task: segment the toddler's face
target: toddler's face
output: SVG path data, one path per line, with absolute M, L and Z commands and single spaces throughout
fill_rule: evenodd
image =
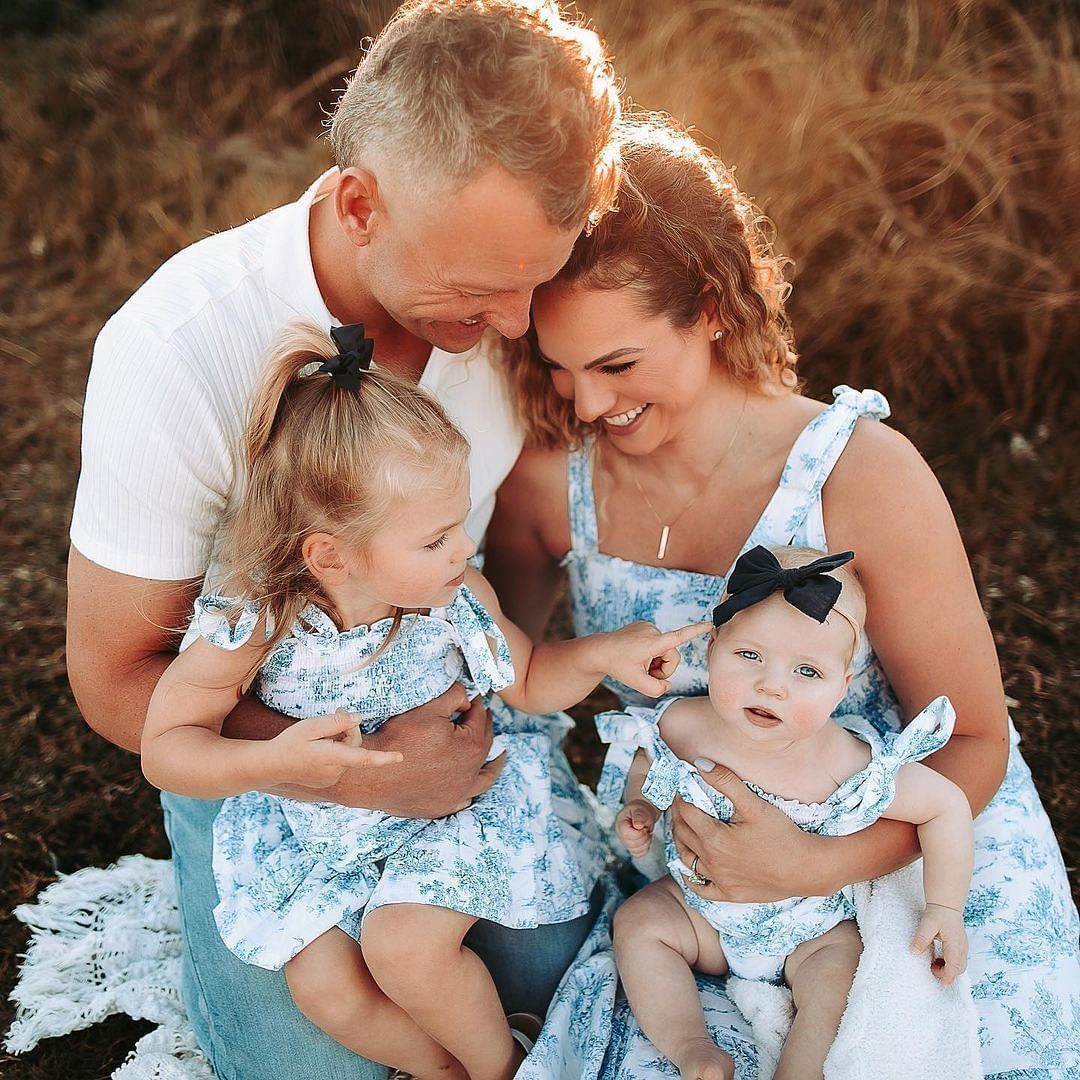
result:
M 470 508 L 469 482 L 467 475 L 438 487 L 433 486 L 430 477 L 423 478 L 396 503 L 390 519 L 369 544 L 348 559 L 350 578 L 369 595 L 388 605 L 410 609 L 442 606 L 450 602 L 462 582 L 467 560 L 476 550 L 476 545 L 465 531 L 464 522 Z
M 709 697 L 722 720 L 735 726 L 744 736 L 760 742 L 786 742 L 806 738 L 821 730 L 845 692 L 851 677 L 849 665 L 853 649 L 853 629 L 845 619 L 834 612 L 821 625 L 777 595 L 739 613 L 717 630 L 709 652 Z

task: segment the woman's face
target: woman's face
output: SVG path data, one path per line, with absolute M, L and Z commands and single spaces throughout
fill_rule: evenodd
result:
M 550 367 L 555 391 L 574 404 L 576 415 L 585 422 L 597 424 L 617 448 L 633 456 L 647 454 L 679 434 L 703 403 L 703 391 L 720 372 L 713 360 L 713 335 L 720 325 L 707 314 L 688 330 L 677 329 L 666 317 L 642 315 L 639 299 L 631 288 L 603 290 L 557 284 L 542 287 L 534 296 L 533 319 L 542 358 Z

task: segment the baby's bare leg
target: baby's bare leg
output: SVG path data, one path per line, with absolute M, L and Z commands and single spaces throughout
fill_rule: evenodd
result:
M 849 920 L 841 923 L 824 934 L 797 947 L 786 960 L 785 978 L 792 992 L 796 1014 L 773 1080 L 814 1080 L 823 1076 L 824 1061 L 835 1038 L 862 950 L 862 941 L 855 923 Z
M 725 975 L 728 969 L 716 930 L 699 914 L 687 906 L 676 883 L 666 876 L 637 893 L 615 911 L 613 936 L 618 970 L 633 1012 L 646 1035 L 679 1068 L 681 1080 L 731 1080 L 735 1072 L 732 1058 L 713 1043 L 706 1027 L 693 970 L 712 975 Z
M 422 1080 L 468 1080 L 465 1070 L 452 1055 L 422 1030 L 411 1017 L 380 990 L 368 969 L 358 944 L 336 926 L 312 942 L 285 965 L 285 976 L 295 1002 L 302 1013 L 341 1044 L 364 1057 L 406 1071 Z
M 472 1080 L 511 1080 L 521 1062 L 524 1053 L 513 1039 L 495 987 L 487 968 L 477 955 L 463 945 L 463 938 L 477 919 L 455 911 L 422 904 L 390 904 L 377 909 L 366 916 L 362 934 L 364 956 L 378 985 L 416 1021 L 430 1036 L 454 1055 Z

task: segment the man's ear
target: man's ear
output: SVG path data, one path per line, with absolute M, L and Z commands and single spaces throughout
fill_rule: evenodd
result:
M 347 576 L 347 570 L 338 547 L 338 541 L 333 535 L 323 532 L 317 532 L 307 535 L 302 544 L 301 552 L 308 571 L 321 583 L 332 585 L 341 584 Z
M 334 195 L 337 218 L 346 236 L 354 246 L 361 247 L 370 244 L 373 233 L 385 212 L 375 175 L 366 169 L 358 167 L 350 167 L 342 170 Z

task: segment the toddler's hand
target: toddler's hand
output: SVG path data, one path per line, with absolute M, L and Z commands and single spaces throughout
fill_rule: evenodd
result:
M 615 820 L 616 833 L 633 858 L 639 858 L 645 855 L 649 850 L 656 820 L 659 816 L 659 809 L 642 799 L 634 799 L 621 808 Z
M 962 913 L 952 908 L 937 904 L 928 903 L 916 932 L 912 945 L 912 952 L 924 953 L 930 950 L 931 970 L 944 986 L 949 986 L 967 967 L 968 941 Z M 941 956 L 936 956 L 932 947 L 935 938 L 941 941 Z
M 393 765 L 403 760 L 402 753 L 362 749 L 362 736 L 355 717 L 340 707 L 335 713 L 301 720 L 289 726 L 266 745 L 278 764 L 279 782 L 314 788 L 325 788 L 336 784 L 348 768 Z
M 712 623 L 693 624 L 665 633 L 649 622 L 636 622 L 608 634 L 598 635 L 600 651 L 599 665 L 603 671 L 628 686 L 652 698 L 660 697 L 671 689 L 670 678 L 679 665 L 681 659 L 678 647 L 712 630 Z

